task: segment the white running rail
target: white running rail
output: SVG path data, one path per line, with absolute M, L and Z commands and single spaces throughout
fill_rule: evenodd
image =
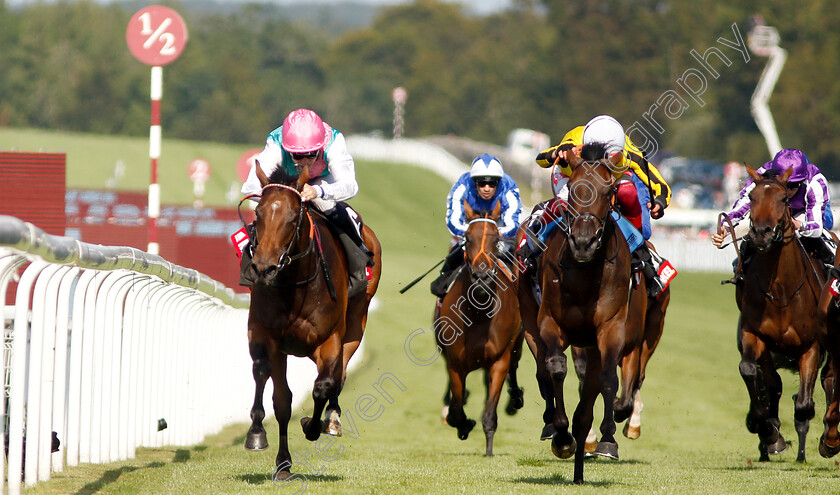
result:
M 3 308 L 5 393 L 0 395 L 1 425 L 8 442 L 8 457 L 0 455 L 0 482 L 0 492 L 20 493 L 22 482 L 29 486 L 50 478 L 51 473 L 81 463 L 104 463 L 133 458 L 138 446 L 193 445 L 232 422 L 247 421 L 254 391 L 246 335 L 249 299 L 196 271 L 172 264 L 161 257 L 132 248 L 99 246 L 47 234 L 35 226 L 10 216 L 0 216 L 0 294 L 4 299 Z M 28 262 L 18 281 L 13 306 L 4 306 L 9 283 Z M 60 451 L 52 453 L 53 431 L 61 441 Z M 159 430 L 159 420 L 165 421 L 169 427 Z

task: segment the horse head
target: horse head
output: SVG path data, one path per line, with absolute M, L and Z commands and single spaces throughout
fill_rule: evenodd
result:
M 465 255 L 472 282 L 481 281 L 488 285 L 495 274 L 499 256 L 498 245 L 501 239 L 497 223 L 501 209 L 501 202 L 497 200 L 492 211 L 488 213 L 475 212 L 464 200 L 465 215 L 468 221 L 468 227 L 465 233 Z
M 765 251 L 770 248 L 773 242 L 782 240 L 786 231 L 792 227 L 787 188 L 788 181 L 793 170 L 789 168 L 779 176 L 759 175 L 752 167 L 746 166 L 747 171 L 754 182 L 755 186 L 749 195 L 750 201 L 750 228 L 748 234 L 758 251 Z
M 300 192 L 310 176 L 308 166 L 303 169 L 298 177 L 291 176 L 281 167 L 276 170 L 268 178 L 257 163 L 255 168 L 257 176 L 263 188 L 260 200 L 255 210 L 256 218 L 256 244 L 251 266 L 257 281 L 270 285 L 276 281 L 278 275 L 294 258 L 290 252 L 300 240 L 305 210 Z
M 569 223 L 568 235 L 571 251 L 577 262 L 590 262 L 602 245 L 606 228 L 608 224 L 612 201 L 617 185 L 613 178 L 611 170 L 616 168 L 622 157 L 619 153 L 610 158 L 607 154 L 607 146 L 602 143 L 592 143 L 583 147 L 581 151 L 582 160 L 573 171 L 568 183 L 569 193 L 569 202 L 567 212 Z

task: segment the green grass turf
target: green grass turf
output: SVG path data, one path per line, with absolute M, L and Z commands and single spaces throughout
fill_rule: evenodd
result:
M 361 368 L 349 377 L 341 396 L 345 435 L 330 445 L 330 436 L 315 445 L 302 438 L 299 417 L 311 414 L 311 398 L 294 414 L 288 431 L 299 480 L 279 488 L 270 481 L 277 449 L 277 424 L 266 419 L 270 448 L 256 454 L 242 449 L 247 424 L 232 425 L 194 447 L 139 448 L 135 459 L 110 464 L 73 466 L 30 489 L 26 493 L 157 493 L 178 494 L 293 493 L 303 491 L 315 494 L 424 493 L 649 493 L 748 494 L 836 493 L 840 485 L 838 461 L 821 458 L 816 450 L 825 406 L 821 389 L 816 393 L 817 413 L 807 442 L 807 464 L 795 463 L 796 438 L 791 397 L 797 388 L 797 377 L 783 370 L 784 390 L 781 406 L 782 431 L 792 448 L 767 463 L 758 463 L 758 439 L 743 426 L 749 400 L 738 370 L 739 357 L 735 345 L 736 312 L 733 287 L 718 284 L 725 274 L 682 273 L 676 278 L 662 341 L 648 368 L 643 394 L 645 404 L 641 439 L 631 441 L 619 436 L 620 461 L 588 460 L 585 470 L 587 486 L 572 486 L 573 460 L 558 460 L 551 454 L 548 442 L 540 442 L 542 403 L 534 380 L 534 358 L 525 349 L 519 375 L 525 390 L 526 406 L 514 417 L 505 416 L 501 403 L 494 458 L 484 458 L 484 438 L 480 425 L 482 388 L 480 372 L 470 375 L 468 385 L 474 393 L 465 410 L 480 423 L 465 442 L 458 440 L 454 429 L 440 423 L 440 408 L 446 382 L 442 360 L 421 367 L 415 361 L 433 356 L 434 346 L 430 328 L 433 300 L 427 289 L 430 277 L 402 296 L 398 290 L 437 261 L 446 252 L 448 239 L 443 223 L 443 204 L 449 185 L 440 178 L 411 166 L 360 162 L 358 169 L 361 192 L 352 202 L 378 234 L 383 245 L 383 279 L 378 292 L 379 309 L 371 315 L 365 337 L 367 353 Z M 69 163 L 92 163 L 95 158 L 77 159 L 74 154 L 93 153 L 112 138 L 86 138 L 88 145 L 67 145 Z M 363 420 L 357 400 L 373 395 L 382 408 L 376 419 Z M 575 377 L 567 379 L 567 408 L 576 406 Z M 406 341 L 413 332 L 416 336 L 410 347 L 414 360 L 406 353 Z M 0 130 L 0 147 L 6 149 L 7 130 Z

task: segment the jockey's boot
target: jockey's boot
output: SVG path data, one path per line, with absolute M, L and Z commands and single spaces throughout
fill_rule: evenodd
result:
M 834 267 L 835 258 L 835 254 L 832 248 L 828 245 L 828 240 L 822 237 L 800 237 L 803 247 L 817 259 L 823 263 L 824 267 L 824 273 L 828 273 L 829 270 Z
M 456 271 L 464 262 L 464 252 L 462 243 L 459 243 L 452 247 L 446 257 L 443 265 L 437 278 L 431 282 L 430 287 L 431 293 L 439 298 L 445 297 L 451 287 L 453 280 L 453 275 Z
M 240 286 L 251 287 L 255 281 L 254 274 L 250 268 L 252 264 L 252 254 L 256 246 L 255 222 L 245 226 L 249 237 L 249 244 L 242 250 L 242 254 L 240 262 L 240 275 L 239 284 Z
M 360 217 L 353 211 L 351 219 L 351 207 L 340 202 L 336 207 L 324 212 L 325 218 L 336 228 L 339 239 L 344 247 L 348 264 L 348 299 L 364 291 L 367 286 L 367 268 L 374 265 L 373 254 L 365 245 L 361 236 L 361 230 L 362 226 Z
M 645 286 L 647 286 L 648 297 L 655 299 L 660 295 L 665 288 L 661 281 L 654 265 L 653 259 L 645 241 L 633 252 L 633 255 L 630 264 L 632 271 L 641 271 L 645 278 Z
M 658 298 L 664 289 L 664 286 L 661 281 L 654 265 L 651 252 L 644 241 L 633 253 L 631 265 L 634 272 L 640 270 L 645 277 L 648 297 L 654 299 Z

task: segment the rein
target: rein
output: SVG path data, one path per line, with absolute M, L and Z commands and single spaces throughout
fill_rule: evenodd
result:
M 482 255 L 488 260 L 489 266 L 493 266 L 493 275 L 495 276 L 497 266 L 505 275 L 509 281 L 513 282 L 513 275 L 494 254 L 491 258 L 492 253 L 488 253 L 486 249 L 487 225 L 485 225 L 482 237 L 481 245 L 478 253 L 470 261 L 469 266 L 471 267 Z M 475 223 L 490 223 L 496 226 L 496 221 L 486 217 L 484 218 L 477 218 L 472 220 L 468 223 L 468 227 Z M 466 249 L 464 253 L 466 259 Z
M 778 242 L 784 245 L 789 244 L 792 240 L 796 241 L 800 257 L 804 257 L 818 281 L 821 279 L 818 271 L 793 227 L 792 215 L 789 200 L 786 195 L 784 202 L 785 204 L 785 213 L 780 221 L 774 228 L 774 234 L 771 242 Z M 765 297 L 775 306 L 780 308 L 788 306 L 792 302 L 794 297 L 802 288 L 808 280 L 807 271 L 802 271 L 802 279 L 797 287 L 791 293 L 786 302 L 781 300 L 770 293 L 771 285 L 769 282 L 767 289 L 761 289 L 757 274 L 753 273 L 757 285 Z M 788 191 L 784 183 L 773 177 L 769 177 L 756 182 L 756 185 L 763 183 L 776 184 Z M 750 230 L 753 230 L 752 215 L 750 221 Z M 730 223 L 730 227 L 733 239 L 735 239 L 734 232 Z M 739 264 L 741 263 L 739 250 Z M 819 298 L 819 293 L 814 295 Z
M 293 286 L 304 286 L 314 281 L 318 276 L 320 267 L 323 271 L 332 299 L 336 300 L 336 293 L 334 285 L 331 279 L 324 255 L 319 233 L 316 227 L 307 205 L 303 200 L 301 193 L 295 187 L 277 183 L 270 183 L 262 187 L 261 194 L 250 194 L 240 200 L 239 207 L 245 200 L 256 197 L 261 198 L 267 189 L 278 188 L 290 191 L 297 195 L 301 202 L 297 217 L 295 230 L 286 248 L 279 256 L 276 264 L 278 272 L 288 267 L 294 262 L 306 257 L 311 254 L 316 246 L 319 261 L 316 265 L 314 272 L 308 279 L 294 282 Z M 306 248 L 299 253 L 290 255 L 290 251 L 297 241 L 301 240 L 301 233 L 302 221 L 304 213 L 309 221 L 308 243 Z M 240 208 L 238 208 L 241 221 L 245 224 Z M 256 245 L 256 238 L 252 244 Z

